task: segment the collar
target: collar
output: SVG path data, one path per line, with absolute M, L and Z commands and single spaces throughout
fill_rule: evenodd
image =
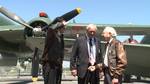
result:
M 109 41 L 110 44 L 114 38 L 111 38 Z

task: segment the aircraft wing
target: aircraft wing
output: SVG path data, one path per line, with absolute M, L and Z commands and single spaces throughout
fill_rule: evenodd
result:
M 128 24 L 124 25 L 120 24 L 96 24 L 98 28 L 98 36 L 100 36 L 100 33 L 103 31 L 104 27 L 109 26 L 115 27 L 114 28 L 118 31 L 116 32 L 120 35 L 141 35 L 150 34 L 150 25 L 136 25 Z M 68 25 L 67 23 L 66 30 L 64 36 L 69 39 L 74 39 L 76 38 L 76 34 L 77 34 L 81 35 L 85 33 L 86 27 L 89 23 L 69 23 Z M 68 43 L 73 41 L 74 40 L 70 41 L 68 40 L 66 45 L 69 46 L 70 43 Z M 128 52 L 130 56 L 131 54 L 131 57 L 133 53 L 129 52 Z M 139 52 L 141 52 L 142 55 L 143 51 L 142 53 L 141 50 L 143 49 L 139 49 Z M 130 48 L 128 49 L 127 47 L 127 51 L 130 51 L 131 50 Z M 142 44 L 136 44 L 136 45 L 140 46 L 138 45 L 144 45 Z M 132 49 L 136 51 L 135 52 L 138 50 L 134 49 Z M 132 47 L 134 46 L 129 45 Z M 68 50 L 70 50 L 69 48 Z M 68 57 L 67 58 L 68 60 Z
M 128 64 L 127 68 L 126 73 L 132 74 L 136 74 L 137 76 L 137 74 L 142 76 L 146 76 L 150 77 L 150 64 L 149 66 L 150 58 L 150 45 L 140 44 L 125 44 L 125 47 L 127 55 Z
M 96 25 L 98 28 L 98 32 L 101 33 L 103 31 L 104 27 L 109 26 L 113 27 L 118 31 L 116 32 L 120 35 L 143 35 L 150 34 L 150 25 L 140 25 L 126 24 L 96 24 Z M 67 33 L 83 33 L 83 30 L 85 30 L 87 25 L 89 24 L 86 23 L 71 23 L 67 25 L 67 28 L 72 29 L 70 32 Z
M 1 39 L 5 39 L 7 41 L 13 42 L 11 41 L 15 42 L 17 40 L 13 37 L 17 36 L 18 39 L 21 35 L 21 39 L 23 37 L 23 33 L 24 27 L 20 25 L 19 25 L 13 21 L 6 17 L 0 14 L 0 37 Z
M 17 24 L 4 16 L 0 14 L 0 26 L 12 25 L 16 25 Z
M 24 39 L 23 33 L 24 29 L 23 31 L 23 26 L 15 25 L 6 25 L 8 26 L 4 25 L 6 26 L 0 26 L 0 38 L 6 41 L 13 42 L 15 43 L 19 41 Z
M 0 66 L 15 66 L 17 63 L 17 56 L 14 51 L 17 51 L 15 50 L 19 47 L 18 46 L 17 42 L 21 42 L 19 41 L 23 40 L 23 26 L 19 25 L 18 25 L 14 22 L 5 17 L 0 14 L 0 45 L 1 43 L 0 48 Z

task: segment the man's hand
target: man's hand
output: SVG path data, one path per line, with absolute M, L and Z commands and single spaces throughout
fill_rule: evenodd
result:
M 103 65 L 104 64 L 100 63 L 95 65 L 96 69 L 99 69 L 101 73 L 103 70 Z
M 77 70 L 73 69 L 75 70 L 71 70 L 71 73 L 74 77 L 77 76 Z
M 96 67 L 94 66 L 89 66 L 88 69 L 89 70 L 92 72 L 95 71 Z
M 112 79 L 112 84 L 119 84 L 119 80 L 115 78 Z
M 67 22 L 63 20 L 63 22 L 62 20 L 63 25 L 67 25 L 69 23 Z

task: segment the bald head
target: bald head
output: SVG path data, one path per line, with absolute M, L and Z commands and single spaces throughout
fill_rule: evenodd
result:
M 91 37 L 96 35 L 96 31 L 97 29 L 96 25 L 92 24 L 89 24 L 86 28 L 88 36 Z
M 92 30 L 96 31 L 97 29 L 96 25 L 92 24 L 90 24 L 85 28 L 88 30 Z

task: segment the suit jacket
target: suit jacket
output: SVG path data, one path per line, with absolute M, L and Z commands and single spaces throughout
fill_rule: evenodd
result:
M 82 36 L 77 38 L 75 43 L 74 44 L 71 56 L 70 63 L 70 68 L 71 70 L 76 69 L 77 71 L 77 75 L 82 78 L 83 77 L 84 77 L 89 65 L 89 57 L 88 50 L 87 39 L 88 41 L 87 36 Z M 96 37 L 95 41 L 96 47 L 96 64 L 102 63 L 102 59 L 100 47 L 100 42 Z
M 111 43 L 108 44 L 109 48 L 108 49 L 108 55 L 107 53 L 108 57 L 108 65 L 110 73 L 112 77 L 117 78 L 121 75 L 122 75 L 123 71 L 124 71 L 127 64 L 127 60 L 125 51 L 122 43 L 119 41 L 115 39 L 114 38 L 111 42 Z
M 57 66 L 61 66 L 62 64 L 62 63 L 64 56 L 64 47 L 63 34 L 62 36 L 58 36 L 57 32 L 55 31 L 57 30 L 54 30 L 50 28 L 49 27 L 47 34 L 45 45 L 42 58 L 43 64 L 47 63 L 48 62 L 51 68 L 52 67 Z

